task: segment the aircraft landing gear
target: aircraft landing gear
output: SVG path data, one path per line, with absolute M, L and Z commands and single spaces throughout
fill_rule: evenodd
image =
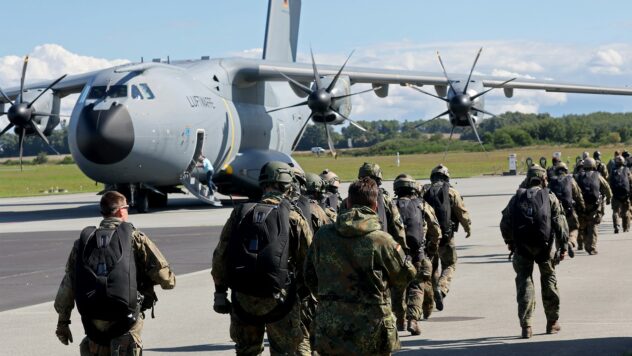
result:
M 148 191 L 143 189 L 140 189 L 136 191 L 135 198 L 135 207 L 137 212 L 143 214 L 143 213 L 147 213 L 149 210 L 149 196 Z
M 168 198 L 167 193 L 159 194 L 155 192 L 151 191 L 147 191 L 149 207 L 152 208 L 165 208 L 167 204 L 168 200 Z

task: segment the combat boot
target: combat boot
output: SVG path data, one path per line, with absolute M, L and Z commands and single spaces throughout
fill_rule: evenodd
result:
M 619 227 L 620 226 L 616 225 L 614 227 L 614 233 L 617 234 L 619 233 Z
M 405 319 L 401 318 L 398 318 L 396 324 L 397 330 L 400 331 L 406 331 L 406 323 Z
M 421 328 L 419 325 L 418 321 L 414 319 L 411 319 L 407 321 L 407 331 L 409 331 L 413 336 L 420 335 L 421 333 Z
M 558 333 L 561 329 L 561 327 L 558 321 L 556 320 L 552 321 L 547 321 L 546 332 L 548 334 L 554 334 Z
M 522 338 L 527 339 L 531 338 L 532 336 L 532 330 L 531 326 L 526 326 L 528 327 L 522 327 Z
M 443 294 L 439 289 L 435 289 L 434 293 L 434 297 L 436 308 L 437 310 L 442 311 L 444 307 L 443 300 Z

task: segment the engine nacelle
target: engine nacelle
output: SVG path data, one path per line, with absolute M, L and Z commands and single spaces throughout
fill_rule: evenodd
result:
M 351 93 L 350 77 L 341 75 L 338 79 L 334 87 L 331 91 L 331 96 L 333 97 L 352 94 Z M 325 115 L 315 114 L 312 118 L 314 122 L 323 122 L 334 125 L 341 124 L 345 119 L 333 111 L 325 112 Z M 347 97 L 339 99 L 333 99 L 331 106 L 338 112 L 348 117 L 351 112 L 352 106 L 350 97 Z M 321 78 L 321 84 L 326 88 L 333 80 L 335 76 L 325 76 Z M 310 89 L 317 90 L 313 82 Z
M 60 98 L 52 93 L 54 92 L 49 90 L 40 97 L 32 106 L 35 112 L 59 114 L 60 108 Z M 33 122 L 38 125 L 38 126 L 46 136 L 50 135 L 55 127 L 59 124 L 60 120 L 59 116 L 33 116 Z M 43 92 L 45 88 L 39 88 L 35 89 L 30 89 L 26 90 L 21 94 L 22 98 L 21 101 L 28 103 L 34 100 Z M 31 130 L 27 130 L 27 134 L 31 134 Z M 17 102 L 21 100 L 18 97 Z

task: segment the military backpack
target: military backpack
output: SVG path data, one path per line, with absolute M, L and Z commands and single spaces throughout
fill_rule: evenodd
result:
M 406 237 L 406 243 L 409 249 L 413 263 L 419 262 L 423 259 L 424 255 L 425 240 L 424 235 L 424 216 L 421 207 L 423 201 L 419 198 L 407 199 L 409 198 L 399 198 L 396 202 L 401 217 L 404 225 Z
M 528 189 L 521 188 L 517 192 L 512 209 L 512 218 L 513 236 L 518 248 L 526 246 L 534 248 L 545 248 L 550 247 L 551 239 L 551 209 L 548 188 L 532 187 Z
M 437 216 L 442 232 L 441 244 L 446 244 L 451 237 L 452 239 L 452 226 L 451 207 L 449 195 L 450 184 L 448 182 L 438 181 L 439 182 L 432 183 L 426 190 L 423 197 L 425 201 L 433 207 Z
M 576 179 L 580 188 L 582 192 L 583 197 L 587 206 L 593 206 L 597 205 L 600 197 L 600 179 L 599 181 L 600 174 L 595 171 L 583 171 L 578 174 Z
M 573 211 L 573 207 L 572 184 L 573 177 L 569 175 L 562 176 L 555 176 L 551 178 L 549 182 L 549 186 L 550 190 L 554 193 L 560 202 L 561 202 L 565 212 L 570 213 Z
M 626 200 L 630 195 L 629 170 L 626 166 L 621 166 L 623 167 L 618 167 L 612 170 L 610 177 L 610 183 L 614 197 L 620 200 Z

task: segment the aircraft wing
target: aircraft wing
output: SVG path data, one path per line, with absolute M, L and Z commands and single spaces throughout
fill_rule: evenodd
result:
M 68 76 L 55 85 L 54 85 L 52 89 L 58 96 L 63 98 L 68 95 L 81 92 L 86 83 L 88 83 L 98 71 L 91 72 Z M 58 78 L 54 78 L 49 80 L 25 84 L 25 89 L 45 88 Z M 4 93 L 12 100 L 15 100 L 20 91 L 20 86 L 15 86 L 7 89 L 3 89 Z M 0 95 L 0 103 L 6 103 L 6 100 Z
M 443 74 L 439 72 L 424 72 L 407 70 L 366 68 L 349 66 L 345 68 L 342 74 L 349 77 L 352 84 L 361 83 L 370 83 L 375 85 L 392 84 L 406 85 L 410 84 L 418 86 L 428 85 L 439 86 L 447 86 L 448 82 Z M 284 74 L 302 83 L 308 83 L 313 81 L 313 70 L 311 64 L 295 63 L 280 63 L 260 61 L 241 69 L 240 73 L 245 81 L 251 82 L 256 81 L 287 81 L 280 73 Z M 546 80 L 532 80 L 519 78 L 502 86 L 508 89 L 520 89 L 541 90 L 553 92 L 615 95 L 632 95 L 632 87 L 609 87 L 590 85 L 565 83 Z M 482 82 L 483 86 L 488 88 L 497 87 L 510 78 L 472 75 L 472 79 Z M 339 67 L 328 65 L 318 65 L 318 71 L 320 75 L 334 75 L 338 72 Z M 451 79 L 460 78 L 467 78 L 467 74 L 450 74 Z

